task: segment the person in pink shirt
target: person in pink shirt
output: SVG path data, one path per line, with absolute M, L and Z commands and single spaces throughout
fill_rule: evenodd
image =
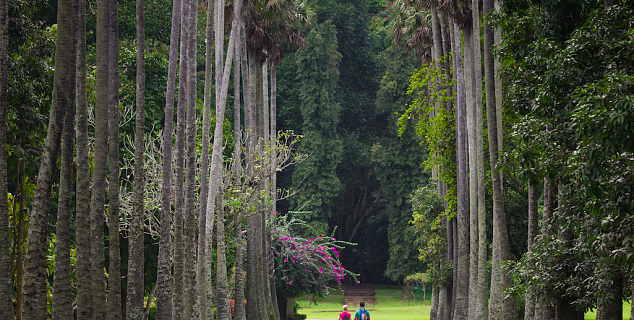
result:
M 343 311 L 339 316 L 339 320 L 349 320 L 351 319 L 351 315 L 352 314 L 348 313 L 348 307 L 347 305 L 343 305 Z

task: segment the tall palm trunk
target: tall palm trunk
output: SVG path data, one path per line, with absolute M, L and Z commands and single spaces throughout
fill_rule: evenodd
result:
M 77 320 L 88 320 L 93 319 L 93 294 L 92 285 L 91 246 L 90 201 L 90 165 L 88 155 L 89 150 L 87 97 L 86 92 L 86 30 L 86 0 L 79 0 L 78 11 L 78 24 L 77 33 L 78 37 L 77 48 L 76 96 L 77 120 L 76 129 L 77 151 L 76 204 L 76 260 Z
M 76 31 L 77 21 L 77 1 L 72 1 L 71 40 L 69 75 L 68 109 L 65 116 L 62 137 L 62 146 L 60 158 L 61 166 L 58 209 L 56 231 L 55 254 L 55 261 L 53 283 L 52 314 L 52 319 L 73 319 L 70 251 L 71 239 L 71 223 L 73 162 L 75 127 L 76 65 L 77 35 Z
M 213 1 L 207 1 L 206 30 L 206 48 L 205 73 L 202 134 L 201 155 L 201 181 L 199 209 L 199 219 L 198 246 L 196 282 L 198 287 L 198 301 L 201 319 L 207 319 L 209 313 L 213 314 L 210 282 L 211 278 L 210 268 L 207 249 L 207 199 L 209 191 L 208 189 L 210 132 L 210 109 L 212 89 L 213 53 L 213 11 L 214 5 Z
M 538 227 L 538 216 L 537 199 L 538 195 L 537 190 L 537 186 L 533 183 L 529 182 L 528 191 L 528 243 L 527 247 L 529 256 L 533 250 L 534 240 L 537 235 Z M 535 314 L 535 294 L 531 291 L 527 291 L 525 294 L 525 311 L 524 320 L 532 320 L 536 319 Z
M 454 57 L 456 68 L 457 89 L 456 104 L 456 144 L 457 166 L 457 237 L 458 241 L 457 272 L 457 288 L 454 315 L 453 319 L 466 319 L 468 311 L 468 288 L 469 284 L 468 279 L 469 235 L 469 215 L 467 211 L 467 157 L 466 153 L 467 147 L 467 136 L 466 109 L 465 98 L 467 94 L 465 91 L 465 78 L 463 72 L 463 66 L 461 44 L 460 27 L 454 18 L 454 41 L 456 52 Z M 468 31 L 465 31 L 465 38 L 468 38 Z M 467 39 L 464 44 L 470 43 Z
M 469 268 L 468 309 L 468 319 L 474 319 L 476 314 L 478 262 L 478 192 L 477 157 L 476 153 L 478 148 L 476 134 L 477 128 L 475 123 L 476 121 L 475 76 L 476 63 L 474 60 L 474 39 L 472 25 L 464 25 L 464 77 L 465 81 L 468 146 L 469 198 L 469 259 L 468 264 Z
M 275 156 L 276 152 L 275 145 L 277 138 L 276 109 L 276 68 L 273 62 L 270 66 L 271 74 L 270 119 L 270 128 L 269 137 L 272 157 L 271 158 L 271 167 L 273 173 L 270 178 L 270 200 L 272 204 L 272 211 L 276 210 L 277 193 L 276 182 L 276 161 Z M 271 230 L 267 229 L 267 250 L 268 270 L 271 301 L 275 319 L 280 319 L 281 317 L 278 305 L 277 294 L 275 284 L 275 265 L 272 244 L 272 239 Z M 268 209 L 268 220 L 272 221 L 272 212 Z
M 111 0 L 98 2 L 97 23 L 97 59 L 96 82 L 95 129 L 93 183 L 91 198 L 91 247 L 93 282 L 93 289 L 94 299 L 93 304 L 94 312 L 93 316 L 97 319 L 105 319 L 106 313 L 104 262 L 104 224 L 106 176 L 108 141 L 108 118 L 110 103 L 110 93 L 108 87 L 110 72 L 109 73 L 110 23 Z
M 472 0 L 472 9 L 473 34 L 474 70 L 475 118 L 476 150 L 476 161 L 477 187 L 478 191 L 477 200 L 477 235 L 478 239 L 477 278 L 478 276 L 476 299 L 473 303 L 476 304 L 476 310 L 475 319 L 484 319 L 488 318 L 489 289 L 488 258 L 488 247 L 486 230 L 487 222 L 486 223 L 487 216 L 485 200 L 484 146 L 483 129 L 482 90 L 482 64 L 480 38 L 479 7 L 479 1 Z
M 235 45 L 235 40 L 238 31 L 235 23 L 232 27 L 225 61 L 223 61 L 224 41 L 223 33 L 224 23 L 224 1 L 220 0 L 216 2 L 216 50 L 215 54 L 216 60 L 216 122 L 214 134 L 214 141 L 212 153 L 211 170 L 209 182 L 209 191 L 207 207 L 207 219 L 213 220 L 213 209 L 217 207 L 217 230 L 216 239 L 217 243 L 216 262 L 216 293 L 218 319 L 231 319 L 228 294 L 228 283 L 226 265 L 224 218 L 224 212 L 222 202 L 222 159 L 223 125 L 225 113 L 229 80 Z M 234 6 L 234 13 L 241 11 L 242 1 L 235 1 Z M 216 196 L 218 202 L 216 206 L 214 202 Z
M 184 183 L 185 145 L 187 82 L 187 72 L 189 65 L 188 56 L 190 32 L 189 21 L 190 10 L 188 0 L 181 1 L 181 25 L 179 83 L 178 93 L 176 151 L 175 193 L 174 233 L 174 318 L 178 320 L 182 319 L 189 320 L 183 317 L 185 312 L 184 305 L 184 290 L 185 286 L 184 269 L 183 217 Z
M 109 189 L 109 267 L 108 271 L 109 275 L 108 280 L 108 320 L 121 320 L 121 265 L 119 231 L 119 178 L 120 174 L 119 155 L 119 80 L 118 63 L 119 47 L 118 24 L 117 1 L 112 1 L 110 15 L 111 23 L 110 30 L 109 73 L 109 96 L 110 100 L 109 125 L 109 181 L 108 185 Z
M 157 319 L 171 320 L 173 316 L 171 269 L 170 257 L 172 248 L 171 237 L 171 199 L 172 165 L 172 135 L 174 130 L 173 125 L 174 97 L 179 36 L 179 28 L 181 16 L 181 0 L 173 0 L 172 19 L 170 41 L 170 49 L 168 69 L 168 75 L 166 95 L 165 120 L 163 135 L 163 154 L 161 216 L 161 236 L 159 246 L 158 266 L 157 275 L 157 309 L 156 311 Z
M 61 141 L 61 136 L 64 119 L 70 103 L 68 93 L 75 89 L 69 87 L 69 72 L 72 56 L 72 0 L 63 0 L 58 2 L 58 23 L 55 59 L 55 70 L 52 101 L 47 136 L 43 153 L 34 195 L 32 213 L 30 218 L 25 265 L 24 299 L 22 311 L 23 319 L 46 319 L 47 315 L 46 266 L 47 223 L 52 183 Z M 8 39 L 3 35 L 3 48 L 7 43 Z M 5 173 L 6 165 L 1 168 Z M 9 220 L 3 219 L 2 225 Z M 6 115 L 0 121 L 6 121 Z M 6 184 L 6 176 L 2 183 Z M 10 273 L 10 266 L 6 272 Z M 7 205 L 5 200 L 2 206 Z M 5 259 L 9 259 L 8 253 Z M 10 306 L 7 310 L 13 310 Z M 4 209 L 0 206 L 0 211 Z
M 8 199 L 7 194 L 8 190 L 7 181 L 7 162 L 6 145 L 7 111 L 8 75 L 8 26 L 9 22 L 8 15 L 8 1 L 4 1 L 0 6 L 0 318 L 5 319 L 13 319 L 12 291 L 11 280 L 13 276 L 11 273 L 11 267 L 9 233 Z
M 130 320 L 142 320 L 144 313 L 144 298 L 145 294 L 144 279 L 144 238 L 143 227 L 144 205 L 144 182 L 143 169 L 144 147 L 144 135 L 145 83 L 145 57 L 144 53 L 145 43 L 144 0 L 136 0 L 136 35 L 137 39 L 136 74 L 136 115 L 134 169 L 133 202 L 133 214 L 130 228 L 129 245 L 129 255 L 128 270 L 126 318 Z
M 187 44 L 188 66 L 186 77 L 187 85 L 187 119 L 186 132 L 187 149 L 185 205 L 184 238 L 184 278 L 185 282 L 184 295 L 184 319 L 198 319 L 199 315 L 195 262 L 196 256 L 196 221 L 194 203 L 194 195 L 196 187 L 195 175 L 197 166 L 196 163 L 196 145 L 197 141 L 196 118 L 196 51 L 197 31 L 196 33 L 197 19 L 197 1 L 189 0 L 188 29 L 189 27 Z
M 257 252 L 260 250 L 257 245 L 257 235 L 259 227 L 257 216 L 249 216 L 247 219 L 247 227 L 248 231 L 247 238 L 247 319 L 263 319 L 262 314 L 263 308 L 261 308 L 262 302 L 261 287 L 259 283 L 259 262 Z M 249 111 L 245 113 L 245 125 L 248 119 L 247 129 L 247 149 L 249 162 L 247 162 L 247 173 L 251 170 L 253 166 L 250 155 L 255 152 L 254 147 L 256 124 L 256 114 L 255 101 L 257 78 L 258 71 L 256 66 L 258 58 L 256 54 L 251 50 L 249 50 L 248 69 L 248 93 L 245 100 L 245 106 Z
M 496 99 L 497 93 L 495 83 L 496 74 L 491 48 L 493 44 L 493 32 L 489 17 L 485 15 L 485 60 L 485 78 L 487 113 L 487 122 L 489 145 L 489 152 L 493 191 L 493 205 L 494 209 L 493 216 L 493 267 L 492 272 L 499 274 L 499 284 L 495 279 L 496 275 L 492 275 L 490 319 L 516 319 L 517 315 L 512 297 L 505 298 L 502 291 L 512 285 L 507 272 L 500 267 L 501 262 L 508 260 L 510 256 L 510 251 L 506 220 L 503 201 L 501 175 L 496 169 L 498 161 L 498 131 L 502 130 L 497 121 L 496 105 L 501 103 L 501 99 Z M 491 0 L 485 0 L 483 4 L 484 13 L 488 15 L 493 8 Z

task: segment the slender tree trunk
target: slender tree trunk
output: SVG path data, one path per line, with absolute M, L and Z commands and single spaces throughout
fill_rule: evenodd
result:
M 90 189 L 90 166 L 88 152 L 89 148 L 88 117 L 86 89 L 86 26 L 86 0 L 79 0 L 78 13 L 78 26 L 77 31 L 78 37 L 77 48 L 76 95 L 77 121 L 76 127 L 77 150 L 76 205 L 76 260 L 77 320 L 93 320 L 93 299 L 92 280 L 93 276 L 91 264 L 91 226 Z
M 469 278 L 468 268 L 469 246 L 469 215 L 467 211 L 467 158 L 466 156 L 467 132 L 465 96 L 465 82 L 463 72 L 463 68 L 460 29 L 458 23 L 454 20 L 454 25 L 453 29 L 454 35 L 454 46 L 456 49 L 454 59 L 456 68 L 455 75 L 457 82 L 456 111 L 456 144 L 457 166 L 457 234 L 453 235 L 458 238 L 457 255 L 457 270 L 454 271 L 457 275 L 456 297 L 454 315 L 453 319 L 466 319 L 468 311 L 468 294 Z
M 538 199 L 537 186 L 529 182 L 528 191 L 528 243 L 527 247 L 528 251 L 527 255 L 530 255 L 533 249 L 534 241 L 538 231 L 538 214 L 537 201 Z M 536 320 L 535 315 L 535 294 L 529 290 L 525 294 L 525 313 L 524 320 Z
M 226 252 L 225 237 L 224 222 L 223 193 L 222 186 L 217 186 L 218 190 L 217 194 L 218 196 L 216 205 L 217 207 L 217 226 L 216 230 L 217 234 L 216 269 L 216 275 L 217 287 L 216 291 L 218 304 L 217 315 L 217 320 L 227 320 L 231 319 L 231 313 L 228 293 L 229 289 L 227 276 L 226 261 Z
M 443 314 L 444 315 L 443 320 L 452 320 L 453 312 L 453 275 L 449 276 L 445 286 L 445 310 Z M 447 260 L 449 263 L 453 263 L 454 257 L 454 243 L 453 220 L 447 220 Z
M 494 57 L 495 83 L 495 93 L 496 107 L 495 111 L 496 115 L 496 123 L 498 128 L 497 133 L 497 151 L 502 153 L 503 149 L 503 89 L 501 76 L 499 72 L 501 69 L 501 65 L 500 60 L 496 57 Z M 494 31 L 494 41 L 497 46 L 501 41 L 502 30 L 500 27 L 496 27 Z M 499 172 L 502 195 L 504 195 L 504 183 L 502 170 L 500 168 Z M 501 0 L 494 0 L 494 8 L 496 12 L 500 12 L 501 8 Z M 509 304 L 504 307 L 507 309 L 511 307 Z M 509 299 L 504 300 L 509 302 Z
M 184 295 L 184 319 L 198 319 L 200 315 L 198 305 L 195 262 L 196 256 L 196 220 L 194 204 L 196 184 L 195 177 L 197 167 L 196 160 L 196 145 L 197 141 L 196 118 L 196 75 L 197 7 L 198 1 L 189 1 L 188 8 L 188 25 L 187 55 L 188 66 L 186 75 L 187 87 L 187 122 L 186 126 L 187 156 L 185 185 L 186 189 L 185 193 L 184 230 L 184 278 L 185 282 Z
M 432 283 L 432 294 L 431 301 L 430 320 L 436 320 L 438 319 L 439 297 L 439 285 L 435 283 Z M 433 263 L 433 271 L 436 272 L 439 267 L 439 263 L 436 259 Z
M 214 49 L 215 45 L 214 41 L 215 15 L 217 3 L 214 1 L 207 1 L 207 17 L 206 34 L 207 38 L 206 45 L 206 67 L 210 68 L 206 70 L 205 83 L 205 98 L 207 102 L 209 110 L 208 119 L 211 119 L 210 111 L 211 107 L 211 101 L 213 74 L 212 66 L 214 65 L 215 53 Z M 208 175 L 205 179 L 206 185 L 206 193 L 203 199 L 201 193 L 201 202 L 205 202 L 205 210 L 203 213 L 201 205 L 201 215 L 205 215 L 204 219 L 205 237 L 204 242 L 205 254 L 211 255 L 212 251 L 214 222 L 213 215 L 214 208 L 208 208 L 208 202 L 210 195 L 214 191 L 209 188 L 209 178 L 211 175 L 209 168 L 204 173 Z M 214 287 L 212 283 L 212 259 L 205 258 L 204 274 L 206 294 L 203 299 L 206 297 L 204 306 L 206 310 L 207 317 L 213 318 L 214 300 L 213 295 Z M 209 143 L 206 149 L 207 151 L 206 156 L 209 161 Z M 216 86 L 214 94 L 216 94 L 219 88 Z M 208 132 L 205 137 L 209 136 Z
M 163 134 L 163 154 L 161 216 L 161 236 L 159 246 L 158 266 L 157 275 L 157 306 L 156 315 L 157 319 L 171 320 L 173 316 L 171 269 L 170 259 L 172 246 L 171 239 L 171 200 L 172 154 L 173 115 L 174 109 L 174 97 L 179 36 L 179 28 L 181 16 L 181 0 L 174 0 L 173 4 L 168 72 L 165 113 L 165 122 Z
M 201 179 L 199 210 L 198 251 L 197 260 L 197 269 L 198 301 L 200 313 L 200 319 L 208 319 L 209 311 L 213 316 L 211 293 L 211 288 L 208 283 L 207 278 L 207 273 L 210 272 L 209 267 L 208 254 L 206 245 L 208 236 L 206 232 L 207 230 L 207 199 L 209 191 L 208 186 L 210 146 L 210 110 L 212 90 L 213 52 L 213 1 L 207 1 L 206 42 L 205 76 L 204 91 L 203 114 L 202 134 L 201 157 L 201 171 L 200 175 Z
M 187 0 L 181 1 L 181 41 L 178 95 L 176 151 L 175 195 L 174 232 L 174 318 L 177 320 L 185 319 L 190 320 L 184 317 L 185 312 L 184 297 L 185 293 L 184 260 L 183 223 L 184 187 L 185 141 L 187 97 L 187 72 L 189 65 L 188 56 L 190 34 L 189 17 L 191 13 L 189 9 L 190 5 Z
M 273 155 L 276 151 L 274 142 L 277 140 L 277 91 L 276 68 L 276 64 L 271 63 L 270 69 L 271 77 L 271 85 L 270 108 L 270 138 Z M 271 177 L 271 194 L 272 210 L 277 211 L 276 203 L 277 201 L 277 174 L 273 173 Z M 277 159 L 274 155 L 271 159 L 272 170 L 274 173 L 277 166 L 276 160 Z M 279 311 L 276 307 L 277 312 L 275 317 L 278 318 Z M 272 299 L 277 300 L 275 294 Z M 273 306 L 277 306 L 276 302 Z
M 477 182 L 478 195 L 477 196 L 477 222 L 478 252 L 477 265 L 478 275 L 476 301 L 476 310 L 475 319 L 488 319 L 489 292 L 488 255 L 488 247 L 486 230 L 487 222 L 487 216 L 485 200 L 485 181 L 484 158 L 483 118 L 482 101 L 482 62 L 480 47 L 479 1 L 475 0 L 472 3 L 473 34 L 474 70 L 475 118 Z
M 247 272 L 246 294 L 247 298 L 246 315 L 247 319 L 261 319 L 262 309 L 260 307 L 261 295 L 258 294 L 258 271 L 257 248 L 257 218 L 255 215 L 247 216 L 247 264 L 246 268 Z M 246 145 L 247 159 L 246 166 L 248 175 L 253 169 L 253 160 L 251 156 L 254 152 L 254 141 L 256 141 L 256 111 L 255 102 L 257 79 L 257 72 L 256 61 L 259 60 L 254 51 L 250 49 L 248 50 L 247 82 L 245 96 L 245 125 L 247 133 L 246 140 Z M 246 40 L 244 30 L 241 29 L 242 44 L 246 51 Z
M 544 179 L 544 202 L 542 218 L 542 234 L 545 236 L 552 236 L 556 234 L 555 229 L 552 223 L 552 216 L 555 209 L 555 200 L 557 191 L 556 189 L 556 185 L 547 178 Z M 556 316 L 556 311 L 552 300 L 548 298 L 542 297 L 539 302 L 541 313 L 535 315 L 543 320 L 555 320 Z
M 72 57 L 72 1 L 68 0 L 58 1 L 58 23 L 55 60 L 55 70 L 52 101 L 47 136 L 34 196 L 32 213 L 30 218 L 25 267 L 24 298 L 22 312 L 23 319 L 46 319 L 48 314 L 47 308 L 46 269 L 47 224 L 52 183 L 61 141 L 61 136 L 65 115 L 70 106 L 69 92 L 75 89 L 70 87 L 69 70 L 71 63 Z M 6 252 L 0 262 L 0 276 L 3 281 L 10 271 L 9 252 L 8 246 L 9 242 L 7 237 L 6 245 Z M 8 236 L 8 216 L 0 225 L 0 231 L 4 230 L 6 225 L 6 232 L 0 232 L 3 237 Z M 3 51 L 9 41 L 3 28 L 2 43 Z M 6 197 L 6 175 L 0 185 L 0 189 L 5 188 L 2 197 Z M 8 212 L 6 199 L 0 205 L 0 212 Z M 6 174 L 6 164 L 0 163 L 0 170 Z M 6 161 L 6 156 L 0 154 L 1 162 Z M 2 95 L 6 92 L 6 86 L 3 82 Z M 6 122 L 6 108 L 4 114 L 1 121 Z M 5 249 L 0 247 L 0 253 L 4 253 Z M 0 140 L 4 143 L 7 136 Z M 13 310 L 10 306 L 4 310 Z M 11 283 L 10 277 L 5 279 Z M 6 3 L 3 8 L 7 10 Z M 7 14 L 2 14 L 5 19 Z
M 22 318 L 21 310 L 23 298 L 24 266 L 24 226 L 25 216 L 24 212 L 25 202 L 25 177 L 24 173 L 25 167 L 25 161 L 21 161 L 21 166 L 23 174 L 21 177 L 20 186 L 20 209 L 18 214 L 17 235 L 17 265 L 16 276 L 17 280 L 16 287 L 16 313 L 15 311 L 16 320 L 21 320 Z M 25 142 L 25 135 L 23 134 L 22 141 Z
M 4 1 L 0 6 L 0 319 L 13 319 L 12 286 L 13 273 L 11 273 L 12 267 L 12 262 L 10 255 L 8 202 L 6 138 L 7 126 L 7 109 L 8 79 L 8 27 L 9 23 L 8 12 L 8 1 Z M 22 238 L 19 238 L 18 243 L 20 247 L 17 252 L 20 253 L 22 249 Z M 18 303 L 20 303 L 21 296 L 18 294 Z M 18 230 L 18 236 L 22 236 L 22 232 Z M 17 288 L 21 288 L 22 283 L 20 281 Z M 21 219 L 18 228 L 22 228 Z M 20 208 L 21 213 L 23 209 L 22 202 Z M 23 187 L 21 192 L 24 193 Z
M 242 224 L 238 222 L 235 230 L 236 236 L 236 243 L 237 247 L 235 257 L 235 281 L 234 288 L 235 292 L 234 299 L 234 320 L 245 320 L 246 318 L 244 303 L 244 280 L 243 271 L 244 273 L 243 264 L 243 254 L 244 252 L 243 247 Z
M 478 266 L 478 189 L 477 154 L 478 147 L 476 135 L 480 129 L 476 127 L 476 109 L 477 107 L 475 93 L 475 75 L 476 63 L 474 60 L 475 53 L 473 44 L 476 40 L 473 34 L 473 30 L 471 25 L 466 25 L 463 30 L 464 36 L 464 77 L 465 81 L 468 146 L 469 190 L 469 259 L 468 263 L 469 267 L 468 304 L 468 318 L 473 320 L 476 316 L 477 298 Z
M 76 51 L 77 35 L 76 31 L 77 23 L 77 1 L 72 1 L 71 37 L 70 50 L 70 63 L 68 71 L 68 90 L 68 108 L 65 115 L 62 137 L 62 146 L 60 158 L 61 165 L 59 195 L 56 231 L 55 254 L 55 262 L 53 280 L 52 315 L 52 319 L 73 319 L 70 251 L 71 239 L 72 181 L 74 163 L 73 158 L 75 139 L 75 118 L 76 74 Z
M 494 252 L 494 259 L 499 258 L 493 261 L 496 273 L 499 267 L 500 279 L 499 284 L 495 283 L 492 277 L 491 300 L 491 313 L 495 319 L 502 319 L 509 320 L 517 318 L 517 312 L 515 311 L 514 302 L 511 297 L 505 298 L 502 292 L 512 285 L 508 273 L 500 267 L 500 263 L 509 259 L 510 255 L 510 250 L 509 243 L 502 191 L 501 173 L 496 170 L 498 159 L 498 131 L 502 130 L 497 120 L 497 116 L 496 105 L 502 101 L 496 101 L 495 97 L 498 93 L 496 90 L 494 81 L 495 77 L 495 71 L 491 49 L 493 37 L 492 27 L 487 15 L 485 18 L 485 79 L 487 107 L 487 122 L 489 145 L 489 151 L 493 191 L 493 203 L 494 209 L 493 216 Z M 484 13 L 487 14 L 492 10 L 491 0 L 484 0 Z M 493 312 L 493 309 L 502 311 L 501 313 Z
M 12 284 L 13 275 L 11 271 L 12 262 L 9 255 L 10 250 L 9 233 L 9 229 L 7 171 L 6 137 L 7 125 L 7 105 L 8 83 L 8 26 L 9 22 L 8 15 L 8 1 L 4 1 L 0 6 L 0 319 L 13 319 Z M 19 245 L 22 245 L 22 241 L 18 241 Z M 22 211 L 22 204 L 19 209 Z M 21 236 L 21 231 L 17 233 Z
M 133 214 L 130 228 L 128 274 L 127 290 L 128 294 L 126 311 L 128 320 L 142 320 L 144 313 L 144 298 L 145 294 L 144 277 L 144 232 L 143 228 L 144 206 L 144 175 L 143 171 L 144 149 L 144 129 L 145 121 L 144 117 L 145 103 L 145 34 L 144 11 L 144 0 L 136 0 L 136 33 L 137 38 L 136 75 L 136 123 L 134 164 L 133 207 Z
M 109 99 L 110 103 L 109 120 L 109 181 L 108 185 L 109 191 L 109 269 L 107 302 L 108 304 L 108 320 L 121 320 L 121 265 L 119 231 L 119 178 L 120 174 L 119 157 L 119 82 L 118 61 L 119 49 L 118 24 L 117 1 L 112 1 L 110 9 L 110 39 L 109 62 Z
M 231 318 L 228 294 L 228 280 L 226 274 L 226 261 L 224 225 L 224 215 L 222 201 L 222 160 L 223 126 L 231 67 L 235 46 L 235 40 L 238 31 L 235 23 L 232 27 L 227 52 L 226 61 L 223 61 L 224 41 L 223 33 L 224 25 L 224 20 L 222 16 L 224 12 L 224 1 L 218 0 L 216 4 L 216 50 L 215 54 L 216 60 L 216 122 L 214 134 L 214 141 L 212 153 L 211 170 L 209 182 L 209 191 L 207 207 L 207 221 L 213 221 L 213 212 L 215 205 L 214 197 L 218 197 L 217 210 L 217 227 L 222 229 L 218 229 L 216 239 L 217 243 L 216 260 L 216 294 L 218 319 L 227 319 Z M 235 1 L 234 6 L 234 12 L 241 12 L 242 1 Z
M 438 306 L 437 319 L 445 319 L 446 309 L 446 300 L 447 290 L 445 286 L 441 286 L 439 289 L 438 298 Z
M 96 83 L 95 126 L 93 185 L 91 196 L 91 257 L 93 261 L 92 265 L 94 302 L 93 303 L 94 313 L 93 317 L 98 320 L 105 319 L 106 315 L 105 280 L 104 269 L 105 265 L 104 258 L 104 224 L 106 177 L 108 141 L 108 117 L 110 104 L 109 79 L 110 21 L 111 1 L 98 1 L 97 24 L 97 60 Z

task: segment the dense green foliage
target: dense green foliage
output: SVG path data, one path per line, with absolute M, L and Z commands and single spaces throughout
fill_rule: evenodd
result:
M 551 226 L 553 236 L 543 236 L 537 240 L 535 252 L 515 267 L 518 281 L 558 299 L 571 299 L 578 308 L 585 309 L 596 306 L 598 302 L 608 303 L 617 298 L 609 292 L 612 281 L 628 281 L 634 250 L 631 239 L 632 229 L 632 153 L 634 149 L 631 124 L 634 119 L 633 96 L 634 19 L 631 4 L 622 3 L 613 6 L 554 8 L 547 5 L 534 5 L 526 10 L 527 15 L 509 13 L 503 17 L 504 24 L 517 26 L 508 34 L 501 51 L 505 66 L 505 74 L 509 79 L 509 105 L 519 111 L 521 116 L 513 126 L 512 136 L 518 148 L 508 155 L 507 163 L 513 163 L 522 170 L 526 178 L 535 180 L 542 175 L 561 182 L 559 193 L 559 206 Z M 548 20 L 545 16 L 558 16 L 563 9 L 577 18 L 575 26 L 569 26 L 570 21 Z M 556 270 L 576 270 L 563 273 Z

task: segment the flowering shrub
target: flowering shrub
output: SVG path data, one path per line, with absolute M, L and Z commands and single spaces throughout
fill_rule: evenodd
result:
M 314 230 L 303 221 L 298 219 L 287 221 L 285 216 L 275 216 L 272 226 L 273 246 L 275 257 L 275 278 L 277 291 L 288 297 L 294 297 L 305 292 L 311 294 L 315 298 L 323 298 L 329 294 L 327 283 L 334 280 L 340 286 L 346 274 L 355 276 L 343 267 L 339 259 L 339 251 L 346 245 L 354 245 L 354 244 L 329 237 L 316 236 L 306 239 L 291 233 L 300 228 L 314 232 Z

